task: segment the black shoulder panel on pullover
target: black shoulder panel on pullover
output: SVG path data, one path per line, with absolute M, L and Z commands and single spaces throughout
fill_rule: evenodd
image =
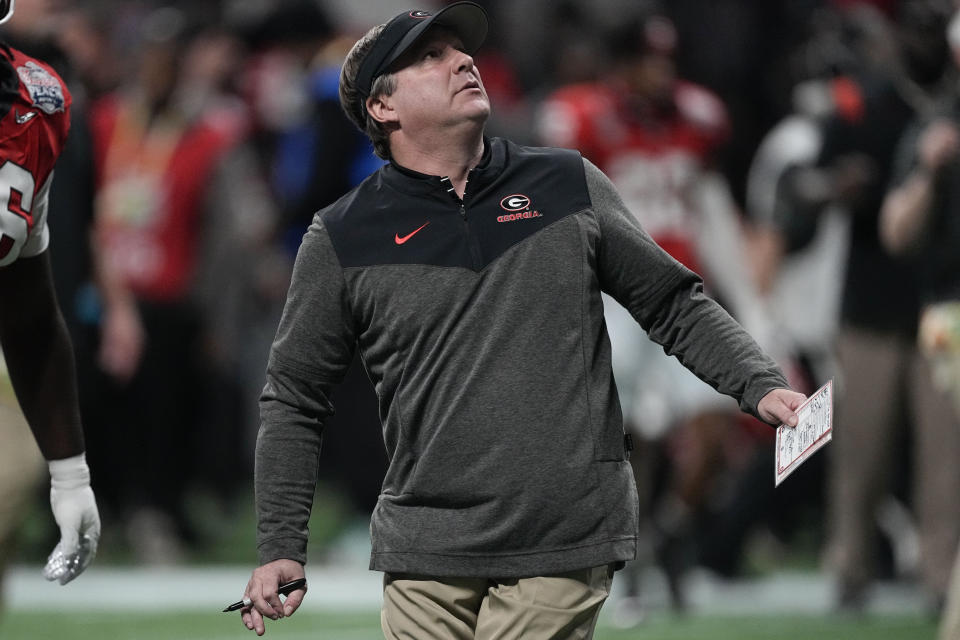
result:
M 562 218 L 588 208 L 590 204 L 581 156 L 575 151 L 546 148 L 520 147 L 496 137 L 486 141 L 488 148 L 480 165 L 470 173 L 463 202 L 450 189 L 449 182 L 438 177 L 418 174 L 388 164 L 336 203 L 320 213 L 343 268 L 393 264 L 413 264 L 465 268 L 480 271 L 513 246 Z

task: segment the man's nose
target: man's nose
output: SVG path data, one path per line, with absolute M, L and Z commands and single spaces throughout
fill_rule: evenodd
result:
M 462 52 L 458 52 L 457 65 L 456 71 L 460 73 L 468 72 L 474 69 L 474 61 L 471 55 Z

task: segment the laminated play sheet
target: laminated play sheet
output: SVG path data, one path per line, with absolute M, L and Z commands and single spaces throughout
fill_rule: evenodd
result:
M 775 473 L 775 486 L 779 484 L 815 452 L 828 443 L 832 438 L 833 402 L 833 381 L 830 380 L 806 400 L 797 411 L 799 419 L 796 428 L 781 424 L 776 430 Z

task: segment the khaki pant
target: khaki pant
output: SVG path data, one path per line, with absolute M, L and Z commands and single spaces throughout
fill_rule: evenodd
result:
M 913 504 L 921 540 L 921 576 L 930 593 L 940 598 L 945 594 L 960 534 L 960 427 L 949 395 L 934 386 L 929 366 L 912 340 L 898 340 L 887 335 L 846 328 L 839 335 L 838 352 L 844 374 L 831 453 L 830 508 L 832 535 L 829 556 L 842 586 L 863 588 L 873 577 L 874 524 L 877 506 L 889 487 L 901 413 L 905 408 L 913 441 Z
M 958 548 L 957 554 L 953 570 L 951 582 L 939 630 L 938 640 L 960 640 L 960 548 Z
M 592 638 L 600 610 L 610 592 L 613 570 L 609 565 L 550 576 L 515 579 L 455 578 L 432 578 L 394 574 L 384 575 L 384 597 L 381 620 L 386 640 L 508 640 L 512 639 L 541 640 L 555 639 L 588 640 Z

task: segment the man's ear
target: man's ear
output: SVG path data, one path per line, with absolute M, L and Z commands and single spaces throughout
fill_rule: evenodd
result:
M 365 105 L 372 118 L 382 124 L 394 123 L 398 121 L 398 116 L 391 103 L 388 96 L 381 96 L 377 97 L 367 97 Z

